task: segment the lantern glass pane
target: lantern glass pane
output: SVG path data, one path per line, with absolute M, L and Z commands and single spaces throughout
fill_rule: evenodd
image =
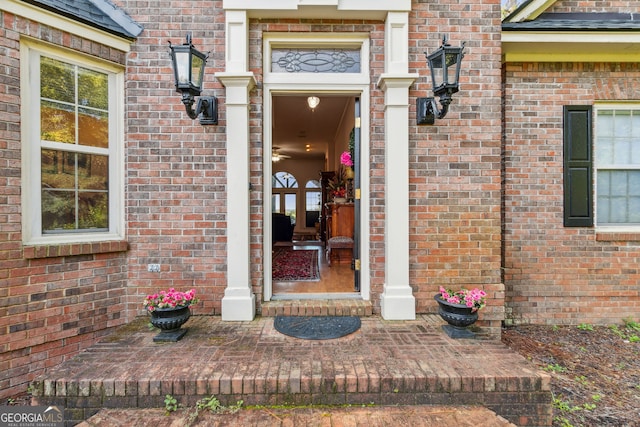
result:
M 194 54 L 192 56 L 191 72 L 191 76 L 192 80 L 191 81 L 192 85 L 200 89 L 202 85 L 202 74 L 201 72 L 203 68 L 204 64 L 204 59 Z
M 174 51 L 175 59 L 177 85 L 189 85 L 190 81 L 190 77 L 189 60 L 190 53 L 187 51 Z
M 446 83 L 451 85 L 456 83 L 456 79 L 457 75 L 456 71 L 457 61 L 457 53 L 447 53 L 446 56 L 447 74 L 446 72 L 447 81 Z
M 436 88 L 441 86 L 444 82 L 444 78 L 441 58 L 437 58 L 439 59 L 438 61 L 433 63 L 431 69 L 432 73 L 433 87 Z

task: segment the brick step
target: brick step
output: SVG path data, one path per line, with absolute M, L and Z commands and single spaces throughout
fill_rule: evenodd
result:
M 191 406 L 204 397 L 215 396 L 222 404 L 231 405 L 242 399 L 245 405 L 409 405 L 484 406 L 518 426 L 550 426 L 552 421 L 552 403 L 549 376 L 495 339 L 453 340 L 441 330 L 442 322 L 439 317 L 424 315 L 413 321 L 387 321 L 375 316 L 363 317 L 361 329 L 345 337 L 321 341 L 297 339 L 280 334 L 273 326 L 273 318 L 259 317 L 249 322 L 225 322 L 214 316 L 193 316 L 187 323 L 188 333 L 180 342 L 155 344 L 153 338 L 157 332 L 147 328 L 148 318 L 141 317 L 75 357 L 52 369 L 32 383 L 33 404 L 64 407 L 68 425 L 85 420 L 104 408 L 163 408 L 166 394 L 172 395 L 181 405 Z
M 361 299 L 305 299 L 301 300 L 280 300 L 263 302 L 261 315 L 265 317 L 286 316 L 356 316 L 361 317 L 368 316 L 372 316 L 372 305 L 370 301 L 365 301 Z

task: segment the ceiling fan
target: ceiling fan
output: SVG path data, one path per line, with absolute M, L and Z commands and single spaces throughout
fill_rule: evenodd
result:
M 283 154 L 279 153 L 280 147 L 275 146 L 273 147 L 272 148 L 272 162 L 276 162 L 281 160 L 284 159 L 290 158 L 290 156 Z

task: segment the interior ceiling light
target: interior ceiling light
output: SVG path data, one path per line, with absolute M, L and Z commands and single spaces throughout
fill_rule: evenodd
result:
M 290 158 L 290 156 L 283 154 L 282 155 L 279 151 L 280 147 L 278 147 L 274 146 L 273 148 L 272 146 L 272 162 L 277 162 L 281 160 Z
M 320 101 L 320 100 L 318 97 L 314 96 L 309 96 L 307 99 L 308 106 L 313 110 L 319 105 Z

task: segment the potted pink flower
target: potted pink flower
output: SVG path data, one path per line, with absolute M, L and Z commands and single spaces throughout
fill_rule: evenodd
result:
M 151 317 L 151 324 L 155 327 L 159 328 L 161 332 L 153 338 L 154 342 L 175 342 L 181 339 L 186 333 L 187 329 L 180 328 L 191 316 L 190 306 L 198 301 L 195 295 L 194 289 L 185 292 L 177 291 L 173 288 L 167 289 L 169 290 L 149 295 L 143 300 L 143 305 Z
M 354 165 L 352 157 L 350 152 L 348 151 L 344 151 L 341 155 L 340 160 L 341 164 L 345 166 L 350 168 Z
M 439 292 L 434 298 L 437 302 L 439 306 L 438 314 L 449 324 L 442 327 L 448 335 L 453 338 L 474 338 L 473 332 L 464 329 L 477 321 L 478 317 L 478 310 L 482 309 L 486 304 L 486 299 L 487 295 L 485 291 L 478 288 L 469 290 L 463 288 L 457 291 L 453 291 L 440 286 Z
M 345 178 L 350 179 L 354 179 L 354 172 L 353 168 L 354 164 L 352 155 L 349 151 L 345 151 L 340 155 L 341 168 L 345 168 Z

